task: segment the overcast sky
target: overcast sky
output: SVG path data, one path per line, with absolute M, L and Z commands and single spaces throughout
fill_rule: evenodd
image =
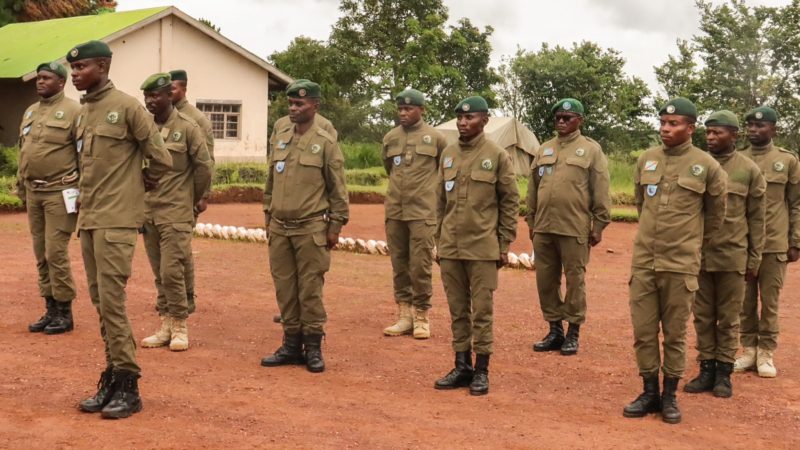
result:
M 513 55 L 518 47 L 528 50 L 537 50 L 543 42 L 568 46 L 573 42 L 585 40 L 596 42 L 602 47 L 618 49 L 627 61 L 626 72 L 646 81 L 652 88 L 656 88 L 653 67 L 666 61 L 668 55 L 676 53 L 676 38 L 687 39 L 698 32 L 699 17 L 693 0 L 654 1 L 634 0 L 563 0 L 550 2 L 526 0 L 443 0 L 449 9 L 451 23 L 466 16 L 478 27 L 491 25 L 495 30 L 491 38 L 494 62 L 498 63 L 503 55 Z M 118 11 L 122 11 L 171 4 L 195 18 L 205 18 L 221 28 L 222 34 L 261 57 L 285 49 L 294 37 L 302 35 L 321 40 L 328 39 L 331 27 L 339 17 L 338 0 L 238 0 L 234 2 L 222 2 L 218 0 L 174 0 L 170 3 L 160 0 L 118 0 Z M 788 4 L 791 0 L 749 0 L 748 4 L 776 6 Z

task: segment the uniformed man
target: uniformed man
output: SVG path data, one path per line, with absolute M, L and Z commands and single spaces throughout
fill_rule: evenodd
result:
M 787 263 L 797 261 L 800 255 L 800 165 L 795 153 L 774 145 L 772 140 L 776 133 L 777 112 L 771 108 L 759 106 L 746 114 L 747 131 L 750 147 L 744 150 L 744 154 L 758 165 L 767 182 L 765 219 L 766 225 L 766 235 L 762 261 L 756 277 L 751 276 L 747 281 L 746 293 L 741 315 L 740 340 L 745 352 L 735 361 L 735 372 L 756 369 L 760 377 L 774 378 L 777 374 L 773 359 L 779 331 L 778 312 L 780 291 L 783 285 Z M 759 313 L 759 293 L 761 309 Z
M 100 41 L 90 41 L 72 48 L 66 56 L 72 67 L 72 81 L 77 90 L 87 92 L 80 101 L 83 105 L 78 119 L 77 148 L 81 153 L 80 162 L 81 169 L 78 226 L 91 299 L 99 314 L 101 335 L 104 341 L 107 367 L 101 375 L 96 395 L 80 402 L 80 409 L 87 412 L 102 412 L 103 418 L 124 418 L 142 409 L 138 388 L 139 368 L 135 356 L 135 342 L 125 308 L 125 287 L 131 274 L 131 265 L 137 238 L 137 229 L 144 224 L 144 202 L 145 180 L 150 187 L 171 169 L 171 158 L 151 117 L 136 99 L 118 90 L 108 78 L 112 54 L 107 44 Z
M 321 349 L 321 343 L 327 318 L 322 299 L 324 275 L 330 268 L 330 251 L 337 244 L 341 229 L 348 221 L 349 208 L 343 164 L 345 159 L 335 139 L 315 123 L 314 118 L 320 104 L 321 90 L 318 84 L 308 81 L 294 83 L 287 88 L 290 116 L 293 126 L 273 134 L 271 146 L 274 150 L 270 156 L 264 199 L 265 222 L 269 240 L 269 261 L 284 329 L 283 345 L 273 354 L 262 359 L 262 366 L 274 366 L 305 363 L 310 372 L 323 372 L 325 367 Z
M 735 149 L 740 123 L 732 111 L 723 110 L 712 113 L 705 122 L 708 150 L 728 175 L 726 216 L 722 227 L 715 233 L 706 233 L 703 244 L 699 288 L 692 308 L 697 339 L 698 360 L 700 365 L 700 375 L 684 386 L 684 391 L 691 393 L 713 391 L 713 396 L 725 398 L 732 397 L 732 387 L 730 379 L 736 354 L 739 319 L 745 292 L 745 277 L 757 277 L 764 243 L 764 216 L 766 183 L 757 165 Z
M 419 90 L 407 89 L 396 96 L 399 125 L 384 136 L 381 154 L 386 172 L 389 176 L 389 184 L 385 201 L 385 227 L 387 242 L 390 251 L 393 273 L 394 298 L 398 306 L 398 321 L 382 331 L 386 336 L 396 336 L 413 333 L 415 339 L 426 339 L 430 337 L 430 327 L 428 313 L 432 292 L 431 271 L 436 221 L 436 195 L 439 158 L 447 143 L 442 135 L 422 119 L 425 109 L 424 95 Z
M 489 389 L 488 369 L 490 356 L 493 351 L 493 294 L 498 282 L 498 269 L 507 263 L 509 244 L 516 238 L 516 227 L 519 210 L 519 198 L 513 164 L 507 152 L 495 143 L 487 139 L 483 131 L 489 119 L 487 101 L 479 95 L 463 99 L 456 107 L 459 141 L 444 148 L 440 163 L 440 185 L 438 189 L 436 241 L 438 251 L 435 259 L 441 265 L 441 274 L 450 310 L 455 358 L 455 368 L 434 384 L 435 389 L 452 389 L 469 386 L 470 395 L 485 395 Z M 474 369 L 471 361 L 473 349 L 476 355 Z
M 194 120 L 204 133 L 206 146 L 212 166 L 212 176 L 213 178 L 214 155 L 214 136 L 211 122 L 206 115 L 186 99 L 188 76 L 185 70 L 178 69 L 169 72 L 172 82 L 172 101 L 174 106 L 180 112 Z M 191 314 L 196 310 L 194 257 L 191 251 L 184 263 L 186 293 L 188 304 L 188 313 Z M 191 226 L 196 226 L 198 216 L 207 209 L 207 201 L 211 192 L 211 184 L 208 189 L 200 196 L 193 199 L 194 203 L 193 212 L 194 218 Z
M 206 147 L 207 136 L 198 123 L 172 106 L 172 88 L 169 73 L 157 73 L 147 78 L 142 85 L 146 109 L 154 115 L 154 119 L 172 159 L 172 169 L 159 181 L 159 185 L 145 194 L 144 244 L 154 275 L 158 295 L 157 304 L 161 325 L 155 334 L 142 340 L 141 345 L 147 348 L 169 345 L 170 351 L 186 351 L 189 346 L 187 320 L 189 308 L 184 271 L 191 252 L 195 199 L 201 199 L 210 186 L 212 163 Z
M 536 159 L 533 163 L 528 185 L 526 220 L 536 256 L 536 277 L 538 294 L 543 316 L 550 326 L 549 332 L 541 341 L 534 344 L 533 349 L 538 352 L 560 350 L 561 355 L 574 355 L 578 351 L 580 326 L 584 323 L 586 314 L 585 272 L 589 257 L 589 248 L 601 243 L 603 230 L 610 222 L 609 174 L 607 160 L 600 145 L 595 141 L 582 135 L 581 128 L 585 112 L 582 102 L 567 97 L 556 103 L 550 110 L 554 117 L 557 136 L 541 145 Z M 561 287 L 562 270 L 566 276 L 566 296 L 562 298 Z M 562 321 L 570 324 L 565 338 Z
M 76 294 L 68 253 L 68 245 L 76 224 L 77 216 L 74 206 L 75 189 L 78 184 L 78 154 L 76 150 L 76 120 L 81 106 L 75 101 L 66 97 L 63 93 L 67 72 L 63 65 L 56 62 L 40 64 L 37 68 L 36 89 L 41 100 L 30 106 L 23 115 L 20 130 L 20 155 L 17 179 L 17 193 L 27 208 L 28 219 L 38 271 L 38 282 L 40 294 L 45 300 L 46 312 L 40 319 L 28 326 L 30 332 L 43 332 L 47 334 L 59 334 L 73 329 L 71 304 Z
M 726 198 L 726 175 L 714 158 L 692 145 L 691 139 L 695 129 L 697 110 L 692 101 L 679 97 L 671 100 L 660 110 L 660 134 L 663 145 L 648 149 L 639 157 L 634 175 L 636 203 L 640 218 L 638 231 L 634 243 L 630 284 L 630 305 L 634 334 L 634 346 L 639 372 L 644 382 L 644 392 L 624 409 L 624 417 L 642 417 L 651 412 L 661 411 L 663 422 L 680 423 L 681 416 L 676 397 L 677 385 L 685 370 L 686 325 L 698 285 L 697 277 L 700 269 L 701 249 L 704 232 L 713 235 L 724 221 Z M 659 368 L 664 372 L 663 393 L 659 396 Z M 659 348 L 659 329 L 663 332 L 663 364 Z

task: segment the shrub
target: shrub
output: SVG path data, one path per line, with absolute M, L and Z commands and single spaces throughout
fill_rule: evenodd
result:
M 343 142 L 339 144 L 345 159 L 345 168 L 350 169 L 359 169 L 375 167 L 382 167 L 383 163 L 381 159 L 381 145 L 378 143 L 353 143 Z
M 15 178 L 18 167 L 19 147 L 8 147 L 0 146 L 0 176 L 11 176 Z

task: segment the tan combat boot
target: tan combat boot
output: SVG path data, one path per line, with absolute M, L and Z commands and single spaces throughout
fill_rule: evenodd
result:
M 182 319 L 172 318 L 171 329 L 170 351 L 184 351 L 189 348 L 188 327 L 187 329 L 186 319 Z
M 413 321 L 413 337 L 416 339 L 426 339 L 430 338 L 430 325 L 428 317 L 428 310 L 415 309 Z
M 171 329 L 172 317 L 165 315 L 160 315 L 161 325 L 159 329 L 151 336 L 144 338 L 141 342 L 142 347 L 147 348 L 154 348 L 164 346 L 170 343 L 171 337 Z
M 743 372 L 749 370 L 754 370 L 756 367 L 756 363 L 757 347 L 744 347 L 744 353 L 736 359 L 734 365 L 734 372 Z
M 396 323 L 384 329 L 383 333 L 388 336 L 399 336 L 409 334 L 412 332 L 413 327 L 413 323 L 411 311 L 411 305 L 407 303 L 398 303 L 398 319 Z
M 777 371 L 774 365 L 773 360 L 773 351 L 760 348 L 758 348 L 757 353 L 757 369 L 759 377 L 769 378 L 773 378 L 777 376 Z

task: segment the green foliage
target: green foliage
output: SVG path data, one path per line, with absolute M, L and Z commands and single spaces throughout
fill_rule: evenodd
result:
M 267 171 L 266 164 L 252 163 L 227 163 L 216 165 L 213 182 L 214 186 L 221 185 L 255 184 L 259 184 L 263 187 L 266 181 L 266 173 Z
M 600 142 L 607 154 L 629 149 L 645 147 L 650 141 L 654 133 L 652 126 L 645 120 L 654 112 L 646 100 L 650 92 L 644 81 L 638 78 L 626 76 L 624 72 L 624 60 L 617 51 L 610 49 L 604 50 L 594 43 L 583 42 L 568 49 L 559 46 L 551 47 L 546 43 L 536 52 L 525 52 L 519 49 L 516 55 L 501 66 L 501 72 L 505 74 L 504 85 L 499 88 L 504 103 L 543 141 L 553 135 L 554 126 L 550 109 L 560 98 L 571 97 L 579 99 L 587 109 L 583 127 L 584 133 Z
M 0 176 L 7 177 L 5 176 L 15 177 L 17 172 L 18 165 L 19 149 L 18 147 L 5 147 L 0 145 Z
M 0 211 L 7 210 L 19 210 L 22 206 L 22 202 L 14 193 L 16 186 L 16 176 L 0 176 Z
M 209 28 L 215 32 L 221 34 L 221 27 L 214 25 L 209 19 L 201 18 L 196 19 L 201 23 Z
M 374 168 L 360 169 L 350 169 L 346 170 L 346 183 L 349 185 L 374 186 L 378 186 L 386 180 L 389 179 L 383 167 L 372 167 Z
M 353 142 L 353 143 L 343 142 L 340 146 L 345 158 L 345 168 L 349 169 L 379 167 L 383 167 L 383 163 L 381 159 L 381 149 L 380 144 L 376 143 Z
M 617 222 L 638 222 L 639 216 L 637 210 L 634 208 L 612 208 L 611 213 L 611 217 L 612 221 Z
M 8 23 L 21 22 L 29 22 L 86 15 L 99 14 L 114 11 L 117 5 L 115 1 L 101 0 L 0 0 L 0 28 Z
M 610 188 L 612 195 L 620 199 L 633 198 L 634 190 L 634 182 L 633 180 L 635 168 L 635 162 L 630 162 L 628 158 L 624 157 L 611 157 L 609 160 Z M 625 201 L 621 203 L 618 199 L 614 204 L 631 204 L 632 202 Z

